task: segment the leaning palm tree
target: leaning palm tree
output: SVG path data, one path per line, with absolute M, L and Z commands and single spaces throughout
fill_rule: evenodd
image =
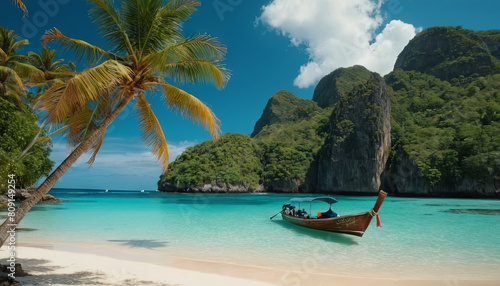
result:
M 91 0 L 92 7 L 90 13 L 99 27 L 100 31 L 110 45 L 110 49 L 106 50 L 83 41 L 67 37 L 54 28 L 41 38 L 44 44 L 51 41 L 75 52 L 76 56 L 87 59 L 94 66 L 81 72 L 74 73 L 69 80 L 53 85 L 39 97 L 38 107 L 47 112 L 47 119 L 51 124 L 67 126 L 68 141 L 75 148 L 71 153 L 37 189 L 30 198 L 22 202 L 12 220 L 4 223 L 0 228 L 0 246 L 8 237 L 9 224 L 17 225 L 26 214 L 53 186 L 78 158 L 86 152 L 91 153 L 90 164 L 94 161 L 101 145 L 108 126 L 130 103 L 135 106 L 144 141 L 150 147 L 162 166 L 165 173 L 168 163 L 168 147 L 161 127 L 148 101 L 147 96 L 161 96 L 167 105 L 190 117 L 205 127 L 214 138 L 220 132 L 219 121 L 210 109 L 197 98 L 172 84 L 177 83 L 188 82 L 192 83 L 207 82 L 213 83 L 220 88 L 224 87 L 230 75 L 222 64 L 227 49 L 218 40 L 207 35 L 197 35 L 186 38 L 181 34 L 181 23 L 190 17 L 199 4 L 196 0 L 172 0 L 167 3 L 160 0 L 123 0 L 119 12 L 113 5 L 112 0 Z

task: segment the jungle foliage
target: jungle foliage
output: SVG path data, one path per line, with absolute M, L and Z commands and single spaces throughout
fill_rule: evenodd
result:
M 25 156 L 19 159 L 19 156 L 25 147 L 27 147 L 40 130 L 40 127 L 36 124 L 38 117 L 28 106 L 23 105 L 24 108 L 20 109 L 17 102 L 12 98 L 0 96 L 0 178 L 6 178 L 10 174 L 16 174 L 16 188 L 25 188 L 34 185 L 40 177 L 48 175 L 54 164 L 49 158 L 51 144 L 51 140 L 47 138 L 36 143 L 33 146 Z M 1 190 L 5 192 L 4 184 L 6 180 L 3 181 Z
M 482 182 L 489 180 L 500 173 L 500 108 L 500 75 L 460 77 L 453 79 L 449 82 L 440 80 L 434 76 L 413 71 L 396 70 L 385 77 L 388 86 L 391 94 L 391 106 L 392 144 L 395 151 L 402 149 L 415 160 L 421 171 L 421 175 L 433 185 L 439 183 L 451 184 L 464 178 L 468 178 Z
M 289 181 L 295 179 L 304 180 L 308 169 L 316 154 L 319 150 L 329 129 L 329 115 L 332 109 L 326 109 L 312 117 L 297 122 L 279 123 L 266 126 L 253 138 L 237 133 L 228 133 L 223 135 L 216 141 L 207 141 L 190 148 L 169 165 L 169 171 L 160 177 L 160 182 L 166 181 L 178 184 L 196 185 L 209 184 L 219 184 L 223 183 L 249 185 L 255 187 L 265 181 L 269 182 L 279 180 Z

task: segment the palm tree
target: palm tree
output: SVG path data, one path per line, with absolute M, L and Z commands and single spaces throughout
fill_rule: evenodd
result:
M 42 73 L 33 66 L 27 63 L 28 59 L 26 55 L 21 55 L 17 53 L 19 48 L 29 44 L 29 40 L 19 40 L 19 36 L 15 34 L 15 32 L 0 26 L 0 96 L 11 96 L 20 104 L 23 98 L 25 98 L 27 90 L 25 84 L 31 85 L 40 80 Z
M 108 126 L 129 104 L 134 104 L 138 114 L 140 127 L 145 142 L 150 148 L 166 172 L 168 164 L 168 147 L 161 127 L 148 101 L 147 96 L 161 96 L 167 105 L 190 117 L 205 127 L 214 138 L 220 132 L 219 121 L 210 109 L 197 98 L 172 84 L 186 82 L 194 83 L 205 82 L 213 83 L 220 88 L 224 87 L 230 76 L 222 64 L 227 49 L 218 40 L 207 35 L 197 35 L 186 38 L 181 33 L 181 23 L 189 18 L 200 3 L 194 0 L 172 0 L 167 3 L 161 0 L 123 0 L 119 12 L 113 5 L 112 0 L 91 0 L 92 6 L 90 13 L 110 47 L 108 51 L 83 41 L 67 37 L 55 28 L 46 33 L 41 39 L 44 44 L 51 41 L 75 52 L 77 58 L 85 58 L 96 65 L 81 72 L 75 73 L 65 82 L 58 83 L 49 88 L 39 99 L 38 105 L 40 109 L 47 111 L 47 120 L 54 125 L 67 125 L 68 142 L 75 147 L 71 153 L 37 189 L 31 197 L 20 204 L 12 221 L 4 222 L 0 228 L 0 246 L 8 237 L 9 224 L 17 225 L 30 209 L 48 192 L 71 165 L 85 152 L 92 152 L 89 164 L 93 162 L 101 145 Z
M 37 53 L 28 51 L 27 56 L 29 63 L 43 73 L 43 77 L 41 81 L 38 85 L 38 89 L 36 94 L 32 94 L 28 93 L 26 96 L 26 101 L 30 106 L 41 94 L 41 93 L 55 84 L 64 82 L 64 81 L 77 67 L 70 61 L 66 64 L 62 64 L 64 59 L 55 60 L 56 50 L 50 50 L 46 47 L 43 47 L 42 51 Z M 69 127 L 65 126 L 47 135 L 40 137 L 44 130 L 45 122 L 43 122 L 39 127 L 39 131 L 32 140 L 19 155 L 17 159 L 22 159 L 34 145 L 37 142 L 44 142 L 49 141 L 51 136 L 59 133 L 67 129 Z
M 59 82 L 62 82 L 65 77 L 68 77 L 68 75 L 72 75 L 71 72 L 75 71 L 76 67 L 74 63 L 70 61 L 66 64 L 63 65 L 64 59 L 60 59 L 56 60 L 56 50 L 50 50 L 46 47 L 43 47 L 41 52 L 28 52 L 27 56 L 29 63 L 35 67 L 39 70 L 43 72 L 43 80 L 39 86 L 38 90 L 37 95 L 39 95 L 48 88 Z

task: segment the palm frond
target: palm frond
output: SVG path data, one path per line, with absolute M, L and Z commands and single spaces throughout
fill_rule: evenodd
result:
M 36 143 L 41 144 L 43 145 L 48 143 L 51 142 L 51 138 L 48 136 L 44 136 L 39 138 L 36 140 Z
M 48 67 L 54 60 L 56 53 L 56 51 L 54 50 L 50 50 L 46 47 L 43 47 L 41 54 L 44 60 L 44 66 Z
M 140 60 L 144 51 L 144 48 L 151 45 L 150 41 L 161 40 L 156 37 L 149 38 L 158 27 L 157 20 L 159 13 L 161 10 L 163 2 L 162 0 L 148 0 L 144 1 L 136 0 L 128 0 L 122 2 L 122 14 L 124 27 L 129 38 L 132 46 L 136 52 L 139 60 Z M 164 36 L 169 33 L 169 30 L 164 30 L 162 36 Z
M 52 137 L 51 136 L 59 134 L 65 131 L 70 127 L 66 125 L 67 126 L 64 126 L 60 128 L 55 131 L 54 131 L 47 135 L 48 137 Z
M 43 144 L 50 141 L 51 136 L 59 134 L 65 131 L 70 127 L 66 125 L 62 127 L 53 132 L 42 137 L 40 137 L 35 141 Z
M 1 47 L 0 49 L 0 61 L 1 59 L 0 65 L 5 65 L 9 59 L 9 57 Z
M 28 61 L 34 66 L 40 69 L 42 69 L 44 66 L 44 62 L 41 55 L 39 53 L 28 51 L 30 52 L 27 52 Z
M 101 58 L 108 59 L 121 59 L 120 57 L 112 53 L 105 51 L 97 46 L 93 45 L 81 40 L 74 39 L 67 37 L 60 32 L 56 27 L 52 29 L 47 31 L 42 37 L 42 45 L 44 46 L 50 41 L 54 41 L 61 46 L 64 50 L 73 52 L 77 58 L 83 58 L 87 60 L 89 64 L 94 64 L 98 62 Z
M 72 71 L 76 71 L 76 65 L 71 61 L 69 61 L 68 64 L 69 69 Z
M 4 82 L 11 82 L 21 90 L 27 91 L 27 88 L 25 87 L 21 78 L 14 69 L 4 66 L 0 66 L 0 74 L 5 76 L 7 79 L 8 80 Z
M 221 64 L 217 62 L 211 62 L 207 60 L 196 59 L 194 60 L 188 60 L 180 62 L 166 64 L 161 68 L 160 72 L 180 83 L 188 82 L 189 83 L 214 83 L 219 88 L 223 88 L 227 83 L 231 75 L 229 71 Z
M 13 3 L 23 11 L 25 17 L 26 16 L 28 15 L 28 11 L 24 3 L 20 0 L 13 0 Z
M 17 106 L 20 108 L 22 107 L 22 98 L 26 98 L 26 91 L 23 87 L 25 86 L 21 87 L 16 84 L 12 82 L 5 82 L 1 84 L 3 85 L 3 87 L 5 90 L 5 95 L 10 97 L 14 99 Z
M 15 70 L 19 77 L 26 79 L 28 85 L 33 85 L 37 83 L 41 82 L 44 80 L 44 76 L 43 72 L 34 66 L 29 64 L 23 63 L 16 61 L 12 61 L 10 65 L 11 65 L 13 70 Z
M 29 40 L 24 40 L 18 41 L 19 37 L 13 30 L 10 30 L 2 26 L 0 26 L 0 46 L 7 55 L 12 56 L 10 55 L 14 55 L 17 53 L 16 49 L 23 45 L 25 45 L 29 44 Z
M 171 0 L 165 5 L 165 9 L 164 13 L 168 15 L 171 15 L 177 18 L 177 21 L 182 22 L 186 21 L 196 10 L 196 7 L 200 6 L 201 4 L 199 1 L 195 0 Z
M 189 18 L 192 13 L 197 10 L 195 8 L 201 4 L 197 1 L 190 0 L 176 1 L 169 1 L 166 5 L 162 7 L 164 1 L 158 0 L 141 1 L 135 0 L 123 1 L 123 12 L 124 20 L 127 32 L 135 49 L 138 51 L 139 59 L 144 55 L 156 52 L 167 46 L 175 43 L 178 39 L 182 38 L 181 29 L 181 23 Z
M 215 115 L 210 108 L 197 98 L 183 90 L 165 82 L 161 82 L 164 92 L 164 98 L 166 105 L 178 111 L 182 114 L 185 115 L 201 125 L 210 132 L 211 136 L 216 138 L 220 132 L 220 120 Z
M 29 45 L 29 40 L 27 39 L 23 39 L 25 40 L 16 41 L 12 46 L 12 50 L 15 51 L 20 47 L 22 46 Z
M 98 138 L 92 145 L 89 149 L 89 151 L 92 151 L 92 155 L 91 156 L 87 162 L 90 166 L 89 167 L 94 163 L 97 155 L 103 143 L 106 131 L 107 131 L 107 128 L 103 130 L 101 134 Z
M 48 72 L 47 72 L 45 76 L 45 80 L 42 82 L 35 84 L 33 84 L 33 87 L 37 87 L 39 88 L 38 93 L 34 95 L 35 97 L 36 98 L 46 90 L 53 86 L 57 84 L 64 83 L 64 80 L 62 79 L 63 75 L 58 78 L 59 74 L 54 75 L 54 73 Z M 49 77 L 53 79 L 48 79 Z
M 149 55 L 144 59 L 156 70 L 161 70 L 163 65 L 170 63 L 174 63 L 187 60 L 200 59 L 209 59 L 215 62 L 224 60 L 227 49 L 217 38 L 213 38 L 208 35 L 198 35 L 185 39 L 183 39 L 175 44 L 169 46 L 155 53 Z
M 50 50 L 44 46 L 41 52 L 27 52 L 27 58 L 30 64 L 31 64 L 42 71 L 45 72 L 57 71 L 59 69 L 61 72 L 61 67 L 65 71 L 70 71 L 68 65 L 63 65 L 64 59 L 55 60 L 56 50 Z
M 38 98 L 35 103 L 34 107 L 39 110 L 46 111 L 47 113 L 46 117 L 50 124 L 56 125 L 57 124 L 64 124 L 64 117 L 68 117 L 70 113 L 62 115 L 58 109 L 58 104 L 62 97 L 66 89 L 66 82 L 59 82 L 54 84 L 41 95 Z M 58 113 L 56 116 L 56 112 Z
M 95 115 L 97 114 L 95 109 L 92 109 L 87 105 L 74 111 L 74 113 L 68 119 L 66 123 L 68 127 L 66 131 L 69 145 L 74 146 L 78 145 L 85 137 L 90 132 L 95 128 Z
M 57 76 L 57 74 L 61 74 L 59 75 L 64 76 L 64 74 L 68 74 L 75 73 L 70 68 L 68 64 L 64 64 L 59 66 L 54 69 L 53 70 L 52 68 L 53 72 L 46 72 L 55 76 Z
M 152 110 L 144 94 L 140 94 L 137 98 L 136 107 L 138 111 L 139 123 L 142 134 L 143 139 L 148 146 L 152 148 L 152 153 L 158 160 L 162 166 L 163 172 L 167 171 L 169 155 L 167 142 L 164 135 L 163 131 L 159 122 Z
M 72 71 L 70 71 L 66 65 L 62 65 L 64 66 L 61 66 L 54 71 L 49 71 L 45 72 L 46 78 L 49 81 L 53 79 L 60 78 L 69 78 L 74 76 L 79 73 Z M 47 78 L 51 78 L 50 80 Z
M 99 31 L 108 41 L 111 46 L 111 48 L 115 53 L 126 52 L 130 55 L 136 58 L 135 53 L 133 49 L 128 36 L 123 26 L 123 21 L 118 11 L 115 9 L 113 1 L 107 0 L 88 0 L 93 6 L 89 12 L 90 15 L 98 26 Z
M 108 60 L 102 64 L 93 68 L 88 69 L 76 74 L 65 83 L 55 85 L 43 93 L 38 101 L 41 103 L 40 108 L 48 112 L 48 118 L 51 123 L 61 123 L 76 110 L 85 106 L 89 102 L 98 99 L 101 93 L 109 93 L 120 84 L 124 81 L 130 80 L 130 69 L 113 60 Z
M 16 54 L 14 54 L 9 56 L 8 62 L 19 62 L 23 63 L 28 62 L 28 57 L 24 55 Z
M 46 61 L 47 69 L 48 70 L 55 70 L 60 67 L 61 67 L 61 65 L 64 61 L 64 59 L 60 59 L 58 60 L 57 60 L 51 63 L 47 62 Z M 67 67 L 68 69 L 69 71 L 69 67 Z

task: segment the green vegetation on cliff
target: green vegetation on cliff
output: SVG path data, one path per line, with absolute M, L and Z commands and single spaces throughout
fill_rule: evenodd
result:
M 313 101 L 297 98 L 289 92 L 281 91 L 270 99 L 275 106 L 291 106 L 288 101 L 297 102 L 311 102 L 304 108 L 312 110 L 307 117 L 300 120 L 291 120 L 291 115 L 278 112 L 279 117 L 274 124 L 264 126 L 260 132 L 253 138 L 245 135 L 234 133 L 223 134 L 218 140 L 204 142 L 188 149 L 171 164 L 167 173 L 161 176 L 159 184 L 169 182 L 179 186 L 191 185 L 198 186 L 205 184 L 217 184 L 248 185 L 255 187 L 266 182 L 299 180 L 303 182 L 310 165 L 323 142 L 329 128 L 328 117 L 332 109 L 319 109 Z M 294 112 L 298 108 L 291 108 Z
M 210 140 L 189 148 L 178 157 L 175 162 L 169 165 L 169 171 L 161 176 L 161 181 L 173 182 L 176 184 L 192 185 L 213 184 L 219 184 L 223 183 L 237 185 L 237 184 L 248 185 L 255 187 L 259 184 L 260 175 L 263 169 L 260 159 L 260 149 L 254 141 L 249 136 L 236 133 L 226 133 L 216 140 Z
M 458 27 L 453 27 L 441 26 L 427 29 L 423 31 L 411 40 L 398 57 L 394 68 L 409 71 L 413 70 L 433 75 L 442 80 L 450 80 L 459 76 L 482 75 L 488 75 L 500 73 L 500 31 L 498 30 L 476 32 Z
M 301 121 L 301 120 L 309 118 L 314 114 L 321 110 L 315 102 L 311 100 L 299 98 L 292 93 L 281 89 L 270 98 L 266 106 L 260 119 L 256 123 L 253 131 L 251 137 L 256 136 L 264 127 L 279 123 L 284 123 L 284 124 Z
M 500 172 L 500 30 L 475 32 L 457 27 L 434 27 L 426 30 L 416 36 L 398 57 L 395 70 L 382 79 L 361 66 L 337 69 L 322 79 L 315 89 L 313 100 L 301 99 L 286 91 L 281 91 L 271 97 L 252 135 L 240 138 L 233 134 L 221 136 L 228 150 L 237 150 L 241 140 L 247 142 L 238 153 L 248 157 L 243 171 L 229 159 L 213 155 L 210 148 L 204 150 L 206 142 L 186 151 L 192 157 L 182 156 L 173 163 L 170 171 L 160 179 L 159 184 L 168 182 L 186 186 L 219 183 L 263 185 L 264 190 L 281 191 L 337 192 L 363 190 L 370 193 L 382 186 L 395 193 L 427 195 L 493 196 L 499 194 Z M 234 175 L 230 180 L 224 171 Z M 192 167 L 180 169 L 180 165 Z M 204 170 L 197 173 L 192 170 Z
M 393 151 L 401 148 L 416 161 L 422 175 L 432 186 L 439 183 L 452 184 L 464 178 L 468 178 L 482 182 L 492 181 L 493 176 L 500 176 L 500 106 L 500 74 L 482 77 L 460 77 L 449 82 L 440 80 L 433 76 L 413 71 L 407 72 L 398 69 L 385 77 L 388 86 L 392 88 L 391 96 L 392 120 L 392 133 Z
M 319 107 L 325 108 L 333 105 L 339 101 L 342 97 L 347 95 L 354 87 L 369 80 L 372 75 L 370 71 L 364 67 L 359 65 L 347 68 L 339 68 L 334 71 L 320 80 L 315 89 L 313 96 L 313 101 L 317 102 Z
M 274 124 L 266 127 L 255 137 L 262 149 L 264 169 L 263 178 L 264 182 L 298 180 L 303 182 L 310 165 L 322 145 L 330 127 L 328 118 L 333 109 L 329 108 L 315 114 L 311 118 L 296 122 L 285 124 Z

